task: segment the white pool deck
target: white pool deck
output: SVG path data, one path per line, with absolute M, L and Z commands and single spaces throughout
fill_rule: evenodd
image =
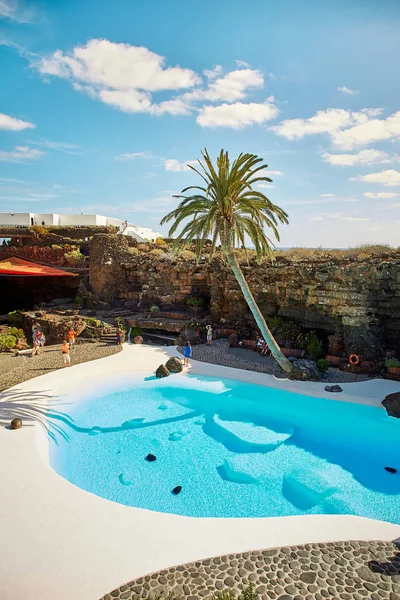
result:
M 0 427 L 0 596 L 2 600 L 97 600 L 103 595 L 133 578 L 170 566 L 214 555 L 278 546 L 349 539 L 368 540 L 376 539 L 389 540 L 400 538 L 400 526 L 359 517 L 321 515 L 256 519 L 197 519 L 147 511 L 117 504 L 79 489 L 55 473 L 49 466 L 47 437 L 43 428 L 37 424 L 14 431 Z M 157 366 L 176 353 L 175 348 L 159 348 L 124 344 L 123 352 L 110 357 L 60 370 L 28 381 L 5 392 L 0 399 L 7 402 L 21 393 L 27 401 L 36 393 L 51 397 L 86 379 L 105 374 L 115 375 L 135 371 L 151 375 Z M 192 361 L 191 373 L 234 378 L 311 395 L 379 406 L 384 395 L 399 390 L 399 383 L 382 380 L 342 385 L 344 391 L 338 395 L 324 392 L 324 384 L 282 381 L 268 375 Z

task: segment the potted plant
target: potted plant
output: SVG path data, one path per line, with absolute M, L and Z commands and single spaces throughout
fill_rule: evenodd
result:
M 186 304 L 190 307 L 190 309 L 192 312 L 192 314 L 197 314 L 202 306 L 203 304 L 203 300 L 199 297 L 195 296 L 191 296 L 186 300 Z
M 385 366 L 387 370 L 387 372 L 393 375 L 400 375 L 400 360 L 399 360 L 395 358 L 387 358 L 385 362 Z

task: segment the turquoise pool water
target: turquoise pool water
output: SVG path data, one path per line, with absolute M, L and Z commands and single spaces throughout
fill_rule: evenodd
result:
M 196 376 L 173 376 L 162 380 L 128 377 L 118 381 L 98 381 L 63 398 L 62 415 L 49 414 L 49 419 L 61 426 L 64 433 L 50 440 L 50 462 L 55 471 L 75 485 L 97 495 L 122 504 L 158 511 L 198 517 L 254 517 L 314 514 L 351 514 L 400 523 L 400 420 L 388 417 L 385 411 L 378 408 L 310 397 L 233 380 Z M 175 486 L 183 486 L 180 495 L 171 494 Z M 397 468 L 398 474 L 387 473 L 385 466 Z M 150 453 L 157 457 L 152 463 L 144 459 Z

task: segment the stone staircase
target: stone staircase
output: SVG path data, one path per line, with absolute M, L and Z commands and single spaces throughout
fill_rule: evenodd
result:
M 117 341 L 117 327 L 113 326 L 114 325 L 107 324 L 107 325 L 103 327 L 100 338 L 100 341 L 106 344 L 109 344 L 116 345 Z

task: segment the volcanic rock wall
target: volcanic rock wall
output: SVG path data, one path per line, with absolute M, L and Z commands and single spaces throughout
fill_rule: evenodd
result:
M 245 276 L 264 316 L 275 315 L 290 318 L 303 327 L 322 330 L 343 337 L 346 352 L 360 353 L 366 360 L 381 355 L 385 349 L 400 349 L 400 258 L 383 259 L 311 262 L 307 261 L 292 263 L 280 259 L 273 264 L 242 266 Z M 96 235 L 91 242 L 89 279 L 92 292 L 96 298 L 108 303 L 123 301 L 129 306 L 143 308 L 156 304 L 164 310 L 184 306 L 185 299 L 192 295 L 199 295 L 209 300 L 211 317 L 215 323 L 224 322 L 234 325 L 255 324 L 238 286 L 229 268 L 218 259 L 209 264 L 204 261 L 199 265 L 192 259 L 174 258 L 170 253 L 147 246 L 130 248 L 128 241 L 120 236 Z

